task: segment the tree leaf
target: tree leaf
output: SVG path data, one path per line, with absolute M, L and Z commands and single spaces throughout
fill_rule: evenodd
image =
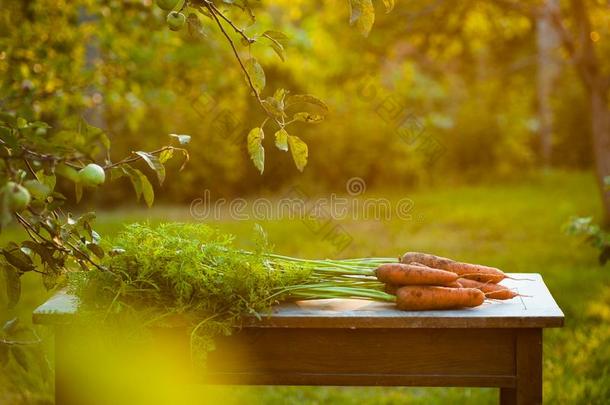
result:
M 13 217 L 11 213 L 9 196 L 8 193 L 0 192 L 0 229 L 4 228 L 11 222 Z
M 31 240 L 27 240 L 22 242 L 22 246 L 24 246 L 30 249 L 41 257 L 42 262 L 50 264 L 54 263 L 53 255 L 54 251 L 42 245 Z
M 78 182 L 79 180 L 78 172 L 72 167 L 66 165 L 62 163 L 61 163 L 55 167 L 55 173 L 73 182 Z
M 392 11 L 395 5 L 395 0 L 383 0 L 383 3 L 386 9 L 386 13 L 388 13 Z
M 293 159 L 298 170 L 302 172 L 307 163 L 308 153 L 308 147 L 300 138 L 296 136 L 288 135 L 288 142 Z
M 86 243 L 86 247 L 99 258 L 101 259 L 104 258 L 104 254 L 105 255 L 103 250 L 98 244 L 89 242 L 90 243 Z
M 180 149 L 183 155 L 183 162 L 180 168 L 179 167 L 179 171 L 182 171 L 186 166 L 190 159 L 190 156 L 187 150 L 185 149 Z
M 16 269 L 5 263 L 3 263 L 2 267 L 4 270 L 6 286 L 7 299 L 7 305 L 8 309 L 12 308 L 16 305 L 19 300 L 21 293 L 21 282 L 19 274 Z
M 102 144 L 106 150 L 110 150 L 111 144 L 109 137 L 104 133 L 102 132 L 99 136 L 99 138 Z
M 191 139 L 191 137 L 190 135 L 180 134 L 169 134 L 171 138 L 176 138 L 181 145 L 185 145 L 189 143 Z
M 274 51 L 282 61 L 283 63 L 286 59 L 285 52 L 283 45 L 277 42 L 273 41 L 271 42 L 271 46 Z
M 104 134 L 104 130 L 88 123 L 86 119 L 80 118 L 78 121 L 77 128 L 78 132 L 84 135 L 89 139 L 101 138 L 99 137 Z
M 135 192 L 137 201 L 141 201 L 140 200 L 142 193 L 142 188 L 141 173 L 139 170 L 134 168 L 129 165 L 120 165 L 126 175 L 128 176 L 131 182 Z
M 55 174 L 50 174 L 48 175 L 44 173 L 44 170 L 40 170 L 36 172 L 36 176 L 39 181 L 49 187 L 51 193 L 55 188 L 56 182 L 56 178 Z
M 264 137 L 264 133 L 262 129 L 257 127 L 250 131 L 247 137 L 247 146 L 248 152 L 255 166 L 260 172 L 262 174 L 264 170 L 264 159 L 265 153 L 264 148 L 262 145 L 262 141 Z
M 298 112 L 293 115 L 293 119 L 296 121 L 304 122 L 306 123 L 313 124 L 322 122 L 324 120 L 324 116 L 315 114 L 311 114 L 306 112 Z
M 32 271 L 34 268 L 34 266 L 30 257 L 30 256 L 19 249 L 12 250 L 4 249 L 3 248 L 2 253 L 9 264 L 17 268 L 23 272 Z
M 283 151 L 288 151 L 288 134 L 285 130 L 285 129 L 282 128 L 276 132 L 274 136 L 275 138 L 275 144 L 277 148 Z
M 288 39 L 283 33 L 274 31 L 266 31 L 262 36 L 270 40 L 270 45 L 272 48 L 282 61 L 285 61 L 285 52 L 283 43 L 281 41 Z
M 363 36 L 367 37 L 374 23 L 375 18 L 375 14 L 372 0 L 350 0 L 350 24 L 355 26 Z
M 13 127 L 16 126 L 16 122 L 17 118 L 15 114 L 13 112 L 1 111 L 0 112 L 0 122 L 3 122 Z
M 262 101 L 262 104 L 266 111 L 275 116 L 280 117 L 284 116 L 285 115 L 283 109 L 284 107 L 282 102 L 278 102 L 274 97 L 267 97 L 266 99 Z
M 156 172 L 158 179 L 160 185 L 162 185 L 164 181 L 166 173 L 165 168 L 157 156 L 151 154 L 143 151 L 136 151 L 135 153 L 143 159 L 148 165 L 152 169 Z
M 282 88 L 278 88 L 274 93 L 273 97 L 281 107 L 282 111 L 284 107 L 284 99 L 287 93 L 285 89 Z
M 162 164 L 167 162 L 168 161 L 172 158 L 174 153 L 174 149 L 172 148 L 168 149 L 166 149 L 161 152 L 159 156 L 159 160 Z
M 151 183 L 145 175 L 141 173 L 142 195 L 143 193 L 144 200 L 147 205 L 149 208 L 153 205 L 154 201 L 154 190 Z
M 49 195 L 52 190 L 47 185 L 42 183 L 37 180 L 28 180 L 23 183 L 23 185 L 30 193 L 35 199 L 44 200 Z
M 96 219 L 96 215 L 95 212 L 86 212 L 79 216 L 76 222 L 76 225 L 84 228 L 91 223 Z
M 147 176 L 143 174 L 140 170 L 134 168 L 129 165 L 121 165 L 130 179 L 133 187 L 136 194 L 137 201 L 139 201 L 141 196 L 143 196 L 144 200 L 148 207 L 152 207 L 154 200 L 154 190 Z
M 48 270 L 46 272 L 41 275 L 44 287 L 48 290 L 50 290 L 56 286 L 58 278 L 58 274 L 52 271 Z
M 273 39 L 279 42 L 287 41 L 289 39 L 287 35 L 279 31 L 268 30 L 263 33 L 263 36 Z
M 610 245 L 609 245 L 607 246 L 606 246 L 602 249 L 598 258 L 598 260 L 601 266 L 604 266 L 610 259 Z
M 266 83 L 265 73 L 262 67 L 255 58 L 252 57 L 245 61 L 244 66 L 252 82 L 252 84 L 259 94 L 264 88 Z
M 120 167 L 112 167 L 110 170 L 110 177 L 111 181 L 113 181 L 122 177 L 126 175 L 126 174 L 122 168 Z
M 79 182 L 75 182 L 75 195 L 76 203 L 80 202 L 81 198 L 82 198 L 83 190 L 82 184 Z
M 198 17 L 195 13 L 189 13 L 187 20 L 187 30 L 190 36 L 193 38 L 201 40 L 207 38 L 207 33 L 203 25 Z
M 306 94 L 302 95 L 290 95 L 286 98 L 285 107 L 287 108 L 291 106 L 303 103 L 315 105 L 321 108 L 325 113 L 328 112 L 328 106 L 323 101 L 312 95 Z
M 12 149 L 17 149 L 19 145 L 19 143 L 18 139 L 14 136 L 13 131 L 11 128 L 0 126 L 0 137 L 6 144 L 8 146 Z

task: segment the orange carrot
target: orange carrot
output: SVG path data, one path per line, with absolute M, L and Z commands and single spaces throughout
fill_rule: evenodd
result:
M 463 286 L 457 281 L 455 281 L 455 282 L 444 285 L 444 286 L 448 287 L 457 288 L 462 288 Z M 433 268 L 423 264 L 416 262 L 411 262 L 408 264 L 421 267 L 429 269 Z
M 484 293 L 487 298 L 491 298 L 503 300 L 511 299 L 519 295 L 506 287 L 498 284 L 488 283 L 482 283 L 478 281 L 462 278 L 457 281 L 464 287 L 469 288 L 476 288 L 480 290 Z
M 396 293 L 397 297 L 396 301 L 398 309 L 405 310 L 437 310 L 454 309 L 468 307 L 475 307 L 480 305 L 485 301 L 485 296 L 480 290 L 472 288 L 452 288 L 433 286 L 405 286 L 398 289 Z
M 437 269 L 430 268 L 399 263 L 387 263 L 378 267 L 375 271 L 377 278 L 381 281 L 389 284 L 400 285 L 447 285 L 456 281 L 459 277 L 454 273 Z
M 411 262 L 407 264 L 423 267 L 428 268 L 433 268 L 431 267 L 430 267 L 421 263 L 417 262 Z
M 384 287 L 384 291 L 389 294 L 396 295 L 398 289 L 404 286 L 399 285 L 391 284 L 390 284 L 385 284 Z M 456 288 L 462 288 L 462 285 L 458 282 L 457 281 L 446 285 L 445 287 Z
M 459 262 L 446 258 L 429 254 L 414 252 L 406 252 L 401 259 L 401 263 L 407 263 L 416 262 L 433 268 L 446 270 L 457 274 L 463 278 L 471 279 L 482 282 L 486 282 L 497 283 L 507 277 L 500 269 L 481 265 Z
M 396 291 L 401 287 L 393 284 L 385 284 L 384 289 L 385 292 L 389 294 L 396 295 Z
M 459 278 L 458 281 L 456 281 L 452 283 L 446 285 L 446 287 L 457 288 L 467 287 L 463 285 L 459 282 Z

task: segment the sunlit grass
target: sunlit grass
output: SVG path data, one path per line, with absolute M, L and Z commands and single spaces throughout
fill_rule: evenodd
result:
M 413 220 L 407 221 L 344 220 L 339 222 L 353 238 L 353 242 L 340 253 L 333 244 L 314 233 L 300 220 L 273 220 L 261 222 L 279 253 L 305 257 L 397 256 L 407 250 L 421 250 L 500 267 L 509 272 L 540 272 L 566 315 L 566 327 L 560 330 L 550 330 L 545 333 L 545 370 L 549 371 L 544 385 L 546 398 L 570 398 L 564 391 L 575 390 L 575 380 L 584 378 L 563 357 L 570 353 L 569 343 L 572 336 L 586 334 L 590 324 L 586 317 L 586 310 L 610 283 L 610 271 L 597 266 L 594 250 L 561 232 L 561 227 L 570 215 L 599 213 L 599 202 L 589 197 L 595 194 L 593 175 L 577 173 L 562 173 L 557 175 L 542 175 L 509 185 L 486 185 L 413 192 L 401 192 L 397 190 L 372 190 L 365 195 L 382 195 L 394 202 L 406 196 L 414 201 Z M 443 403 L 496 403 L 497 391 L 490 389 L 392 388 L 239 387 L 211 387 L 204 392 L 226 402 L 244 403 L 299 404 L 340 403 L 344 404 Z M 151 210 L 122 210 L 100 213 L 97 228 L 102 235 L 115 234 L 124 224 L 134 221 L 192 221 L 188 207 L 157 207 Z M 9 393 L 25 392 L 26 398 L 16 403 L 31 403 L 27 398 L 38 397 L 49 398 L 52 385 L 42 383 L 39 374 L 18 372 L 13 364 L 7 371 L 0 371 L 0 386 L 10 386 Z M 17 309 L 9 314 L 3 314 L 3 319 L 16 314 L 27 320 L 33 310 L 47 295 L 33 276 L 25 280 L 27 293 Z M 238 236 L 238 243 L 247 248 L 254 221 L 237 221 L 224 220 L 212 222 Z M 17 233 L 11 230 L 2 235 L 3 240 L 17 237 Z

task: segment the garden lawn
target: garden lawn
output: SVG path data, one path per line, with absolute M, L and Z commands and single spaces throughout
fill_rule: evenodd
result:
M 571 215 L 599 215 L 599 205 L 593 177 L 590 173 L 552 173 L 538 175 L 510 184 L 446 188 L 406 193 L 379 190 L 369 191 L 361 197 L 384 197 L 395 203 L 406 196 L 414 202 L 411 220 L 401 220 L 395 217 L 385 221 L 370 219 L 351 219 L 332 222 L 343 227 L 354 241 L 340 253 L 334 244 L 299 220 L 273 220 L 261 221 L 278 253 L 307 257 L 397 256 L 408 250 L 424 251 L 498 267 L 508 272 L 540 272 L 567 317 L 564 329 L 546 330 L 544 343 L 544 394 L 546 403 L 610 403 L 610 266 L 602 268 L 596 263 L 596 252 L 578 240 L 563 234 L 561 227 Z M 344 404 L 392 404 L 497 403 L 496 389 L 271 387 L 207 387 L 205 393 L 229 403 L 310 404 L 333 403 Z M 0 370 L 0 403 L 33 403 L 52 399 L 52 384 L 45 382 L 37 367 L 26 373 L 11 363 L 8 369 Z M 146 220 L 153 222 L 172 220 L 192 221 L 188 207 L 157 208 L 150 210 L 125 210 L 100 213 L 97 228 L 103 237 L 119 231 L 124 223 Z M 31 291 L 37 283 L 33 276 L 26 279 L 25 294 L 18 309 L 3 315 L 1 321 L 17 314 L 28 322 L 32 310 L 48 296 L 41 288 Z M 209 221 L 235 234 L 246 249 L 255 221 L 235 221 L 227 220 Z M 52 335 L 40 327 L 52 364 Z M 16 230 L 9 230 L 2 235 L 3 242 L 19 235 Z

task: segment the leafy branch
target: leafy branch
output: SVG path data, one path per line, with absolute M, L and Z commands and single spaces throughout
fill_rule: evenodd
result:
M 598 261 L 602 267 L 610 260 L 610 233 L 598 225 L 594 223 L 592 217 L 575 217 L 570 219 L 568 223 L 564 225 L 564 232 L 569 235 L 583 237 L 586 243 L 599 251 Z M 608 176 L 607 179 L 608 189 L 610 189 L 610 179 Z
M 208 9 L 214 9 L 210 12 L 216 13 L 232 27 L 236 33 L 238 33 L 247 43 L 251 44 L 255 42 L 256 40 L 247 36 L 244 30 L 238 27 L 229 19 L 215 6 L 213 2 L 209 1 L 206 1 L 206 6 L 207 4 Z
M 283 89 L 277 89 L 272 97 L 263 97 L 262 93 L 266 81 L 264 69 L 254 57 L 250 57 L 246 60 L 241 56 L 236 44 L 225 26 L 226 23 L 241 38 L 244 45 L 249 47 L 260 38 L 270 41 L 270 46 L 283 62 L 285 58 L 284 46 L 289 38 L 281 32 L 268 30 L 257 36 L 252 37 L 246 34 L 245 29 L 238 26 L 210 0 L 193 0 L 184 3 L 180 8 L 179 12 L 188 11 L 190 6 L 212 20 L 214 24 L 228 43 L 240 69 L 244 74 L 247 84 L 256 100 L 263 110 L 266 116 L 260 125 L 250 131 L 247 137 L 247 149 L 252 160 L 261 173 L 264 171 L 264 148 L 262 144 L 264 137 L 264 128 L 269 122 L 274 123 L 277 128 L 275 145 L 284 152 L 290 150 L 297 168 L 302 171 L 306 165 L 308 153 L 307 146 L 299 137 L 287 134 L 285 127 L 298 122 L 313 124 L 321 122 L 328 110 L 325 103 L 311 95 L 300 95 L 294 96 L 319 109 L 319 113 L 315 114 L 304 111 L 298 111 L 292 119 L 287 119 L 287 108 L 291 105 L 288 91 Z M 201 24 L 198 18 L 191 13 L 188 18 L 182 18 L 189 26 L 189 32 Z M 232 4 L 226 4 L 239 7 L 251 12 L 246 4 L 242 7 Z M 171 11 L 168 17 L 173 16 L 176 11 Z M 170 28 L 176 30 L 175 26 L 170 24 Z
M 197 11 L 206 17 L 210 18 L 228 43 L 254 97 L 263 110 L 266 116 L 260 125 L 250 130 L 247 136 L 247 150 L 256 168 L 263 174 L 265 162 L 265 152 L 263 144 L 265 127 L 269 122 L 274 123 L 277 128 L 274 135 L 276 147 L 283 151 L 290 151 L 298 171 L 303 171 L 307 163 L 308 155 L 308 146 L 299 137 L 289 134 L 286 129 L 290 125 L 297 123 L 316 124 L 323 121 L 328 109 L 325 103 L 312 95 L 289 95 L 289 91 L 277 88 L 272 97 L 263 97 L 262 93 L 266 81 L 264 69 L 254 57 L 250 56 L 247 60 L 243 59 L 235 43 L 224 24 L 228 25 L 241 39 L 243 44 L 249 47 L 260 38 L 268 40 L 271 47 L 281 60 L 285 60 L 285 47 L 288 37 L 282 32 L 268 30 L 257 36 L 250 36 L 221 11 L 212 0 L 190 0 L 182 2 L 178 2 L 176 8 L 168 13 L 167 19 L 170 29 L 177 31 L 186 23 L 190 33 L 202 33 L 200 19 L 192 11 Z M 372 0 L 349 0 L 350 12 L 350 24 L 355 25 L 362 35 L 368 36 L 375 19 L 375 13 Z M 300 104 L 307 104 L 317 109 L 316 113 L 303 110 L 292 111 L 292 119 L 288 118 L 288 108 Z M 243 11 L 247 11 L 253 20 L 254 16 L 247 3 L 241 4 L 226 1 L 225 5 L 239 8 Z M 395 0 L 382 0 L 387 13 L 391 11 L 395 5 Z M 189 13 L 187 18 L 182 12 Z
M 206 7 L 222 33 L 229 43 L 233 52 L 233 53 L 246 77 L 249 86 L 253 92 L 258 102 L 262 105 L 262 100 L 259 93 L 259 90 L 255 87 L 251 77 L 242 60 L 233 41 L 224 28 L 218 17 L 219 14 L 224 20 L 229 22 L 232 27 L 238 32 L 246 38 L 249 43 L 255 42 L 246 36 L 243 32 L 243 30 L 239 29 L 225 16 L 210 2 L 206 0 Z
M 181 167 L 181 171 L 184 166 L 190 159 L 189 153 L 186 149 L 172 146 L 165 146 L 158 149 L 149 152 L 135 151 L 130 152 L 133 156 L 125 158 L 117 162 L 107 164 L 102 167 L 106 170 L 114 168 L 123 165 L 136 162 L 140 160 L 144 160 L 147 161 L 147 164 L 151 165 L 151 161 L 150 156 L 162 155 L 165 153 L 169 152 L 172 154 L 176 151 L 182 153 L 184 157 L 184 161 Z M 156 163 L 151 166 L 152 170 L 157 170 Z
M 191 140 L 189 135 L 171 135 L 181 146 L 168 145 L 149 152 L 135 151 L 128 156 L 116 162 L 111 161 L 109 152 L 110 142 L 104 132 L 83 122 L 79 122 L 76 130 L 68 128 L 48 133 L 48 126 L 39 122 L 29 122 L 8 112 L 0 111 L 0 178 L 4 182 L 0 190 L 0 231 L 14 219 L 25 231 L 29 239 L 20 243 L 10 242 L 0 250 L 0 268 L 4 274 L 9 307 L 18 303 L 21 289 L 20 276 L 28 272 L 40 273 L 46 288 L 53 288 L 64 274 L 72 270 L 84 270 L 95 269 L 105 273 L 109 271 L 99 263 L 106 254 L 100 244 L 100 236 L 93 230 L 92 223 L 95 218 L 94 213 L 86 213 L 78 217 L 63 213 L 61 208 L 67 199 L 56 187 L 57 175 L 74 184 L 76 200 L 80 200 L 84 188 L 95 188 L 106 182 L 106 172 L 114 173 L 111 180 L 124 176 L 128 177 L 134 187 L 138 199 L 142 196 L 149 207 L 154 199 L 153 187 L 145 174 L 131 165 L 142 160 L 156 173 L 161 185 L 165 177 L 165 164 L 177 152 L 183 156 L 183 166 L 189 159 L 188 151 L 183 147 Z M 100 153 L 100 144 L 106 148 L 106 161 L 104 165 L 97 165 L 90 156 Z M 65 143 L 66 135 L 70 141 Z M 44 127 L 44 132 L 37 131 Z
M 57 162 L 64 162 L 68 165 L 75 167 L 80 167 L 71 162 L 71 160 L 78 159 L 77 157 L 59 157 L 55 155 L 38 152 L 27 147 L 23 145 L 18 145 L 21 153 L 17 154 L 13 153 L 0 157 L 3 159 L 23 159 L 26 163 L 31 171 L 27 157 L 42 161 Z M 10 146 L 4 139 L 0 138 L 0 145 L 6 147 L 4 148 L 9 148 Z

